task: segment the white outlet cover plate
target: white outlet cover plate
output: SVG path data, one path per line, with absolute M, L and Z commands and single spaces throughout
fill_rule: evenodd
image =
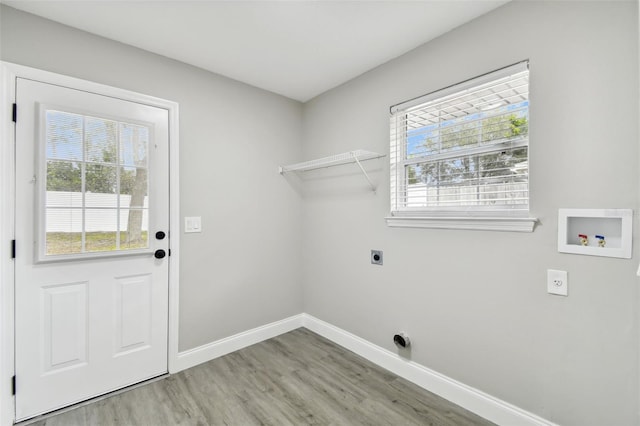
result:
M 197 233 L 201 232 L 201 217 L 185 217 L 185 233 Z
M 566 271 L 547 269 L 547 290 L 549 294 L 552 294 L 564 296 L 568 296 L 568 275 Z

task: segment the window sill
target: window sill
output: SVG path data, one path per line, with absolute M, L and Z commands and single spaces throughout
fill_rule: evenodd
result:
M 492 217 L 411 217 L 393 216 L 385 218 L 388 226 L 393 227 L 416 228 L 447 229 L 474 230 L 504 231 L 519 232 L 533 232 L 535 225 L 538 221 L 537 218 L 519 217 L 502 217 L 498 218 Z

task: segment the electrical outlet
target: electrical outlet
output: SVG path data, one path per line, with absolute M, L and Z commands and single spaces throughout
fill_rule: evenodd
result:
M 564 296 L 568 296 L 568 276 L 567 271 L 554 270 L 548 269 L 547 272 L 547 289 L 548 293 L 558 295 Z
M 383 252 L 380 250 L 371 250 L 371 263 L 377 265 L 383 265 Z

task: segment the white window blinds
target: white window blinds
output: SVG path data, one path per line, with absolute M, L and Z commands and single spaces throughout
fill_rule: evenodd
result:
M 393 215 L 442 215 L 453 214 L 459 216 L 462 211 L 472 215 L 494 215 L 498 212 L 527 213 L 529 204 L 528 175 L 529 83 L 528 61 L 517 64 L 392 107 L 390 143 L 391 178 L 391 210 Z

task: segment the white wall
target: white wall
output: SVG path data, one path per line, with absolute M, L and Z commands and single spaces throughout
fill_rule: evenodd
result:
M 277 173 L 277 165 L 298 160 L 300 153 L 301 121 L 301 103 L 162 57 L 0 5 L 0 59 L 176 101 L 180 106 L 180 205 L 182 216 L 202 216 L 202 234 L 186 234 L 176 229 L 173 236 L 181 238 L 180 291 L 180 350 L 190 349 L 301 312 L 300 265 L 301 198 Z M 251 191 L 255 196 L 245 197 Z
M 635 274 L 639 255 L 630 260 L 562 254 L 557 252 L 557 208 L 632 208 L 638 213 L 638 15 L 636 2 L 535 2 L 515 1 L 306 103 L 303 115 L 304 160 L 360 148 L 388 153 L 389 106 L 527 58 L 530 59 L 531 81 L 530 138 L 531 214 L 541 220 L 534 233 L 521 233 L 388 228 L 383 218 L 389 214 L 388 161 L 365 163 L 381 186 L 374 196 L 355 167 L 316 171 L 305 178 L 304 231 L 304 311 L 392 351 L 392 335 L 401 329 L 411 335 L 413 347 L 410 357 L 419 363 L 550 420 L 567 425 L 638 425 L 638 279 Z M 546 269 L 562 269 L 569 272 L 569 298 L 546 294 Z M 384 267 L 370 265 L 369 249 L 384 249 Z

